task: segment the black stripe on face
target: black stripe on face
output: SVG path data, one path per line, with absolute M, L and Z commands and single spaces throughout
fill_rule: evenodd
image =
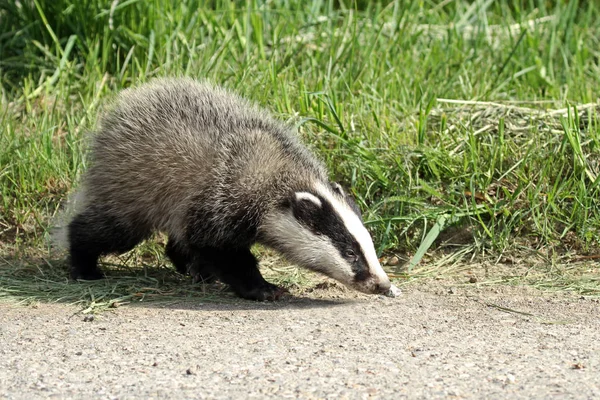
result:
M 368 265 L 365 257 L 360 246 L 354 237 L 347 230 L 341 217 L 335 210 L 332 204 L 320 195 L 313 195 L 320 200 L 321 206 L 308 199 L 296 198 L 292 201 L 292 208 L 294 216 L 298 221 L 316 235 L 323 235 L 328 237 L 339 252 L 340 256 L 350 264 L 355 276 L 355 281 L 362 281 L 366 279 L 370 276 Z

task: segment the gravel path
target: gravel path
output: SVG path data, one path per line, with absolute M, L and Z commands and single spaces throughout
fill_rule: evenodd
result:
M 298 398 L 600 398 L 600 305 L 597 300 L 560 296 L 543 296 L 521 289 L 452 291 L 413 287 L 395 299 L 325 291 L 274 303 L 183 303 L 167 306 L 131 305 L 98 315 L 91 321 L 85 321 L 78 308 L 57 304 L 42 304 L 28 307 L 0 303 L 0 399 L 70 398 Z M 501 307 L 531 314 L 527 315 L 509 312 Z

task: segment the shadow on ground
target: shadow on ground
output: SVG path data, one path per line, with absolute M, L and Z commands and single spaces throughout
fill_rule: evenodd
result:
M 84 313 L 96 312 L 125 305 L 137 307 L 154 307 L 182 309 L 220 309 L 235 310 L 270 309 L 274 310 L 287 309 L 303 309 L 328 307 L 355 302 L 357 299 L 321 299 L 303 296 L 303 293 L 320 290 L 319 286 L 305 288 L 301 291 L 293 285 L 287 285 L 291 293 L 279 301 L 270 303 L 256 302 L 240 299 L 228 291 L 227 286 L 219 283 L 207 284 L 193 283 L 191 278 L 177 273 L 172 267 L 162 264 L 145 265 L 141 268 L 129 268 L 121 264 L 117 265 L 105 263 L 102 267 L 106 274 L 106 279 L 95 281 L 73 281 L 68 278 L 68 268 L 64 259 L 30 258 L 20 258 L 0 256 L 0 301 L 27 304 L 39 302 L 48 303 L 62 303 L 80 306 Z

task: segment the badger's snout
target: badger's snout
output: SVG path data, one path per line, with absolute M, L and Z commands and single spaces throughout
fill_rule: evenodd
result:
M 364 293 L 371 294 L 383 294 L 389 291 L 392 285 L 388 277 L 386 276 L 371 276 L 366 279 L 359 281 L 354 282 L 353 286 L 358 290 Z
M 388 278 L 388 280 L 386 282 L 378 283 L 376 284 L 374 289 L 375 293 L 385 293 L 389 291 L 391 287 L 391 283 Z

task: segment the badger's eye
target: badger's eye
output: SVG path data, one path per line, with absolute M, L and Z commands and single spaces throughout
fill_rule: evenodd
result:
M 346 249 L 345 256 L 349 259 L 356 261 L 357 257 L 356 253 L 353 250 L 349 249 L 347 251 Z

